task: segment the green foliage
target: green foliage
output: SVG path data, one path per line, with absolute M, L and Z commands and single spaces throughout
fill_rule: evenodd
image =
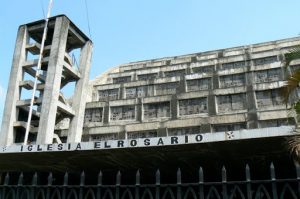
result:
M 287 53 L 285 55 L 285 66 L 289 66 L 291 62 L 292 61 L 296 59 L 300 59 L 300 45 L 298 46 L 297 46 L 292 49 Z
M 298 70 L 297 70 L 287 78 L 285 85 L 283 86 L 281 90 L 281 94 L 283 98 L 284 103 L 286 103 L 287 105 L 290 96 L 293 91 L 298 87 L 300 80 L 300 69 Z
M 282 97 L 285 104 L 287 105 L 289 101 L 289 99 L 292 93 L 296 90 L 299 85 L 300 81 L 300 69 L 295 71 L 287 78 L 287 79 L 284 86 L 282 87 L 281 92 Z M 299 162 L 300 164 L 300 136 L 293 136 L 290 138 L 288 138 L 287 142 L 287 146 L 293 157 L 295 161 Z M 285 67 L 289 66 L 293 60 L 300 59 L 300 45 L 290 50 L 290 52 L 285 54 Z M 300 99 L 297 99 L 290 108 L 296 113 L 296 118 L 295 116 L 296 122 L 296 129 L 298 125 L 298 121 L 300 114 Z
M 297 101 L 293 106 L 293 108 L 297 114 L 298 115 L 300 115 L 300 101 Z
M 295 71 L 287 78 L 285 85 L 282 87 L 281 91 L 281 95 L 285 104 L 289 103 L 288 102 L 292 92 L 299 86 L 300 80 L 300 69 Z M 294 48 L 287 53 L 285 55 L 285 65 L 286 67 L 289 66 L 292 61 L 296 59 L 300 59 L 300 46 L 298 46 Z

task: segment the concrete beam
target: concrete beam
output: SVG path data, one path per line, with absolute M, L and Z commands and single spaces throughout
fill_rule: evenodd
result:
M 66 78 L 67 77 L 77 80 L 80 79 L 80 72 L 79 72 L 75 70 L 74 69 L 71 65 L 66 62 L 64 62 L 63 68 L 64 70 L 63 69 L 63 74 Z
M 29 90 L 33 89 L 34 83 L 33 81 L 29 80 L 23 80 L 25 81 L 21 81 L 19 82 L 19 86 L 24 88 L 28 90 Z M 45 86 L 44 84 L 37 84 L 37 90 L 43 90 Z
M 70 116 L 74 116 L 75 114 L 73 109 L 71 109 L 73 108 L 59 101 L 58 103 L 57 101 L 57 111 L 62 112 Z
M 24 72 L 25 72 L 32 76 L 33 77 L 35 77 L 36 72 L 37 71 L 32 68 L 24 68 Z M 38 80 L 44 83 L 45 83 L 46 79 L 46 76 L 44 75 L 39 75 L 38 78 Z
M 38 43 L 34 43 L 30 44 L 27 44 L 26 46 L 26 50 L 27 50 L 34 55 L 39 55 L 40 51 L 40 44 Z M 51 45 L 47 45 L 49 46 L 45 46 L 44 49 L 44 53 L 50 51 L 51 47 Z

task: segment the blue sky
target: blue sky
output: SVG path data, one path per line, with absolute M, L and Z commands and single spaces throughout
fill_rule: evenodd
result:
M 116 65 L 129 62 L 168 56 L 173 56 L 249 44 L 298 36 L 300 32 L 300 11 L 300 1 L 287 0 L 283 1 L 279 0 L 222 0 L 104 0 L 86 0 L 88 5 L 91 35 L 94 43 L 93 59 L 90 78 L 92 79 L 107 69 Z M 10 0 L 3 1 L 0 10 L 0 65 L 1 69 L 0 78 L 0 120 L 1 122 L 3 109 L 17 31 L 19 25 L 34 21 L 43 18 L 42 6 L 47 12 L 48 0 Z M 54 0 L 52 15 L 65 14 L 81 29 L 88 35 L 88 25 L 84 0 Z

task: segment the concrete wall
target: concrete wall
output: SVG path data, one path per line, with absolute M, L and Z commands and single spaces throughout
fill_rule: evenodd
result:
M 300 37 L 257 44 L 173 57 L 138 62 L 120 65 L 118 69 L 98 77 L 101 81 L 93 80 L 93 100 L 86 105 L 90 108 L 102 110 L 102 122 L 87 121 L 84 125 L 84 136 L 94 139 L 96 134 L 98 139 L 106 139 L 107 134 L 111 134 L 116 139 L 126 136 L 132 137 L 159 136 L 198 133 L 257 128 L 262 127 L 286 125 L 294 119 L 288 120 L 289 116 L 279 98 L 279 89 L 283 84 L 284 77 L 300 64 L 296 60 L 286 72 L 283 66 L 283 54 L 293 47 L 300 44 Z M 130 107 L 135 109 L 134 117 L 126 118 L 112 121 L 110 115 L 115 107 Z M 105 98 L 102 93 L 107 93 Z M 85 117 L 91 117 L 88 113 Z

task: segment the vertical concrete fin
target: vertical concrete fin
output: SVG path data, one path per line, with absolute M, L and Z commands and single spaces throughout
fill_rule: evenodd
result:
M 75 117 L 71 118 L 70 125 L 68 133 L 68 142 L 80 142 L 81 140 L 83 125 L 84 118 L 84 114 L 86 102 L 86 94 L 88 86 L 89 80 L 89 74 L 91 62 L 92 54 L 92 50 L 93 46 L 91 41 L 87 41 L 82 49 L 81 53 L 79 71 L 80 69 L 81 78 L 77 81 L 74 96 L 73 94 L 72 106 L 74 111 L 74 116 Z
M 20 99 L 20 91 L 19 84 L 22 79 L 23 74 L 22 65 L 26 59 L 26 45 L 29 39 L 28 37 L 28 33 L 26 25 L 24 25 L 19 27 L 18 33 L 17 35 L 16 44 L 13 57 L 13 61 L 10 76 L 7 92 L 4 110 L 3 113 L 2 126 L 0 136 L 1 137 L 0 142 L 0 146 L 11 145 L 14 141 L 14 129 L 13 125 L 17 118 L 16 118 L 18 114 L 18 110 L 16 106 L 17 101 Z
M 48 144 L 53 142 L 53 137 L 56 118 L 57 109 L 58 101 L 60 90 L 64 60 L 68 35 L 68 31 L 70 22 L 65 16 L 56 18 L 56 21 L 54 31 L 52 44 L 50 54 L 46 80 L 41 112 L 37 138 L 37 144 Z

